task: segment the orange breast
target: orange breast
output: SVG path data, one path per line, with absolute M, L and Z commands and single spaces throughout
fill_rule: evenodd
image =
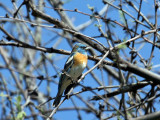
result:
M 87 64 L 87 55 L 82 54 L 80 53 L 76 53 L 78 54 L 74 55 L 74 65 Z

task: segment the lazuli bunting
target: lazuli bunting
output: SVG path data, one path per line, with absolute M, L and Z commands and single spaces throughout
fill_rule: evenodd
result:
M 80 43 L 79 43 L 77 44 L 73 47 L 73 48 L 71 53 L 65 64 L 64 69 L 60 77 L 58 88 L 58 92 L 55 99 L 53 103 L 53 106 L 56 107 L 59 103 L 61 99 L 62 95 L 64 91 L 65 90 L 66 90 L 68 86 L 72 84 L 78 80 L 78 77 L 80 77 L 83 71 L 86 67 L 88 58 L 87 55 L 87 49 L 90 47 L 87 47 L 87 46 Z

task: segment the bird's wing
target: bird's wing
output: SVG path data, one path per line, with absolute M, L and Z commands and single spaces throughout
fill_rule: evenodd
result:
M 68 72 L 69 72 L 73 64 L 74 60 L 73 59 L 73 55 L 75 54 L 71 54 L 69 58 L 67 60 L 64 67 L 64 70 L 63 70 L 61 75 L 60 78 L 58 89 L 60 90 L 63 89 L 61 88 L 64 83 L 65 78 L 67 77 L 66 74 Z M 63 91 L 65 89 L 62 90 Z M 65 74 L 65 72 L 66 72 L 66 73 Z
M 65 72 L 68 72 L 69 68 L 70 69 L 74 62 L 73 57 L 74 54 L 71 54 L 69 58 L 67 60 L 64 67 Z

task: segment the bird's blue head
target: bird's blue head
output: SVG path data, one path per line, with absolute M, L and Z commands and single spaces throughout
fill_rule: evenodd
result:
M 87 55 L 87 53 L 88 47 L 86 45 L 79 43 L 77 43 L 74 47 L 72 51 L 73 53 L 76 52 L 77 52 Z

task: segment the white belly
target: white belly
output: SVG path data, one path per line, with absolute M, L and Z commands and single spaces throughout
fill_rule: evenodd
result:
M 65 78 L 62 82 L 65 84 L 62 84 L 61 88 L 63 88 L 62 91 L 66 89 L 68 86 L 69 85 L 74 82 L 78 80 L 78 78 L 82 73 L 85 68 L 86 68 L 86 64 L 84 62 L 84 64 L 80 66 L 74 67 L 71 68 L 70 72 L 66 73 L 71 77 L 65 76 Z
M 72 67 L 72 68 L 69 73 L 70 77 L 71 75 L 73 80 L 77 80 L 77 78 L 81 75 L 84 70 L 86 66 L 85 62 L 83 65 L 75 67 Z

